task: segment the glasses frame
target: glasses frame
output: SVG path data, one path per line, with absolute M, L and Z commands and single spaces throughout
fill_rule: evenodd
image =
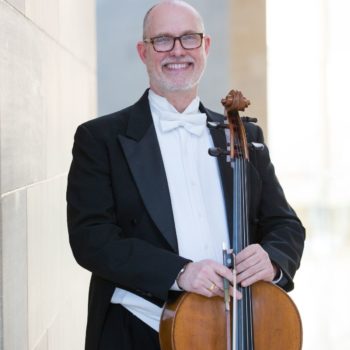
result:
M 143 40 L 144 43 L 148 43 L 152 44 L 153 48 L 156 52 L 164 53 L 165 52 L 169 52 L 173 50 L 175 46 L 176 41 L 178 40 L 180 43 L 181 47 L 185 50 L 193 50 L 198 48 L 202 46 L 203 40 L 203 39 L 205 36 L 205 34 L 203 33 L 187 33 L 180 36 L 175 37 L 166 35 L 161 35 Z M 154 45 L 154 40 L 158 38 L 162 38 L 163 37 L 172 38 L 173 40 L 173 44 L 171 48 L 167 50 L 157 50 Z M 200 44 L 197 46 L 193 48 L 188 48 L 184 47 L 183 42 L 182 44 L 182 39 L 184 36 L 188 36 L 189 35 L 199 35 L 200 37 Z

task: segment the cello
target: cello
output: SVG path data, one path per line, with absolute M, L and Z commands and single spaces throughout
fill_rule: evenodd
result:
M 233 282 L 233 287 L 242 293 L 242 300 L 237 300 L 234 296 L 227 304 L 227 298 L 217 297 L 208 298 L 195 293 L 183 292 L 177 298 L 169 300 L 164 307 L 160 324 L 159 337 L 162 350 L 300 350 L 302 346 L 302 327 L 300 315 L 292 299 L 279 287 L 270 282 L 259 281 L 248 287 L 241 287 Z M 209 127 L 229 129 L 229 150 L 214 148 L 209 150 L 209 154 L 213 156 L 224 156 L 228 158 L 232 168 L 233 194 L 233 222 L 232 239 L 233 261 L 235 255 L 249 244 L 247 189 L 247 168 L 249 160 L 249 147 L 262 148 L 262 144 L 248 145 L 243 120 L 247 122 L 257 122 L 252 118 L 239 116 L 239 112 L 245 109 L 251 103 L 238 91 L 231 90 L 227 96 L 221 101 L 225 109 L 225 124 L 208 125 Z M 224 250 L 224 264 L 227 265 L 227 251 Z

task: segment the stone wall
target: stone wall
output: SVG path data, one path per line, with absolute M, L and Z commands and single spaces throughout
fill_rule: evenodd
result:
M 66 178 L 71 158 L 73 135 L 77 125 L 96 115 L 95 4 L 95 0 L 0 0 L 0 89 L 1 161 L 0 170 L 1 198 L 0 313 L 0 349 L 13 350 L 56 350 L 82 349 L 86 314 L 88 273 L 83 271 L 74 261 L 69 248 L 65 214 L 65 196 Z

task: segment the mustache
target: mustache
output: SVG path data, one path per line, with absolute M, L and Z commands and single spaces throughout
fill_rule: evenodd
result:
M 188 56 L 182 56 L 180 57 L 168 57 L 164 58 L 161 62 L 161 65 L 172 64 L 190 63 L 194 63 L 194 59 L 192 57 Z

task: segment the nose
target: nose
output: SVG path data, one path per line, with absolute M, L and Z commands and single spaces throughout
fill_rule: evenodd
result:
M 171 54 L 176 55 L 174 56 L 183 55 L 185 50 L 182 46 L 180 40 L 180 38 L 176 38 L 175 40 L 173 49 L 171 50 Z

